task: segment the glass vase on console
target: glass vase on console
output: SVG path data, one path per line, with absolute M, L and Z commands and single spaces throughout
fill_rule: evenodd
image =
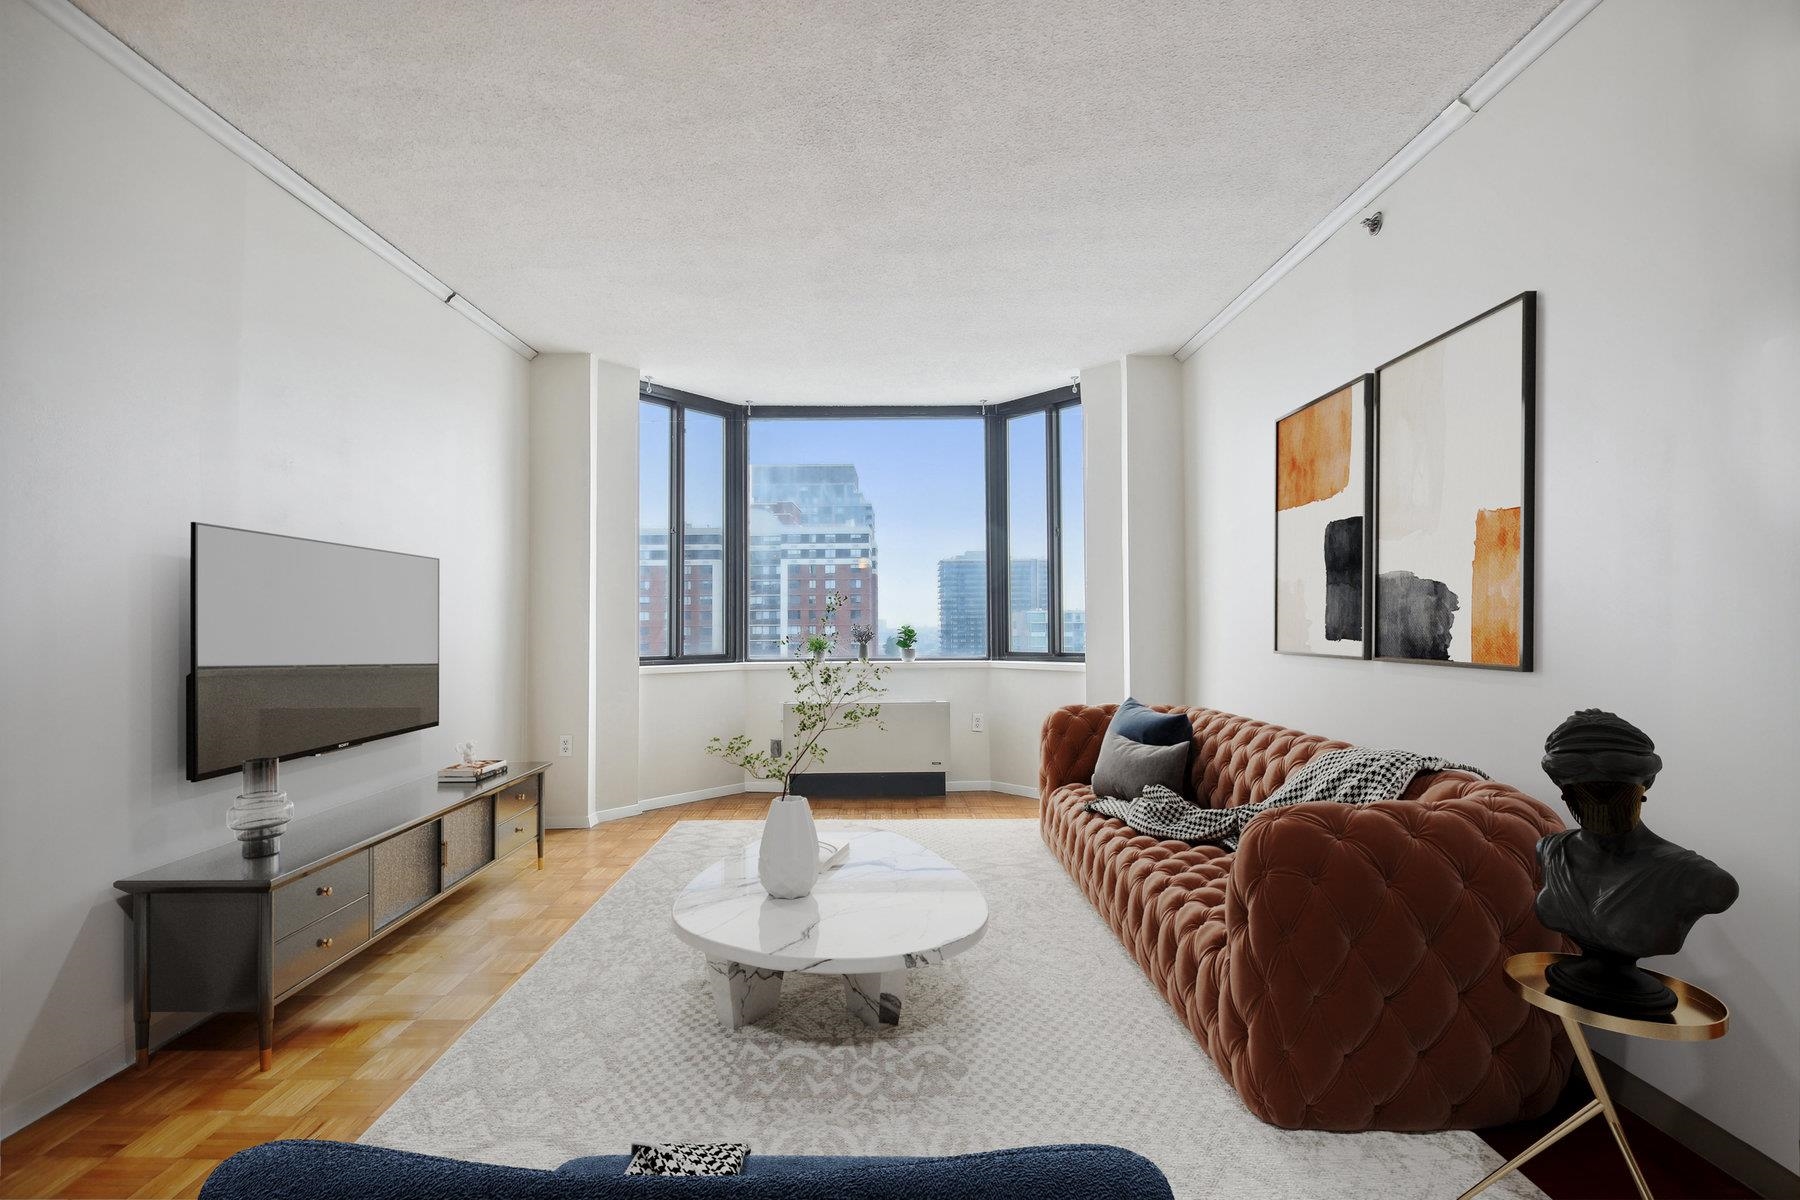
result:
M 277 788 L 277 759 L 265 758 L 246 761 L 243 765 L 244 792 L 238 796 L 228 812 L 227 824 L 240 841 L 243 857 L 252 859 L 274 856 L 280 852 L 280 836 L 293 817 L 293 806 L 286 793 Z

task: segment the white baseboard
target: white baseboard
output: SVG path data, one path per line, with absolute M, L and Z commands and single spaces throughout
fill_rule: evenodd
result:
M 642 803 L 634 803 L 590 812 L 588 827 L 591 828 L 598 825 L 638 815 L 644 811 Z
M 103 1053 L 72 1069 L 30 1094 L 0 1107 L 0 1137 L 8 1137 L 121 1072 L 133 1067 L 135 1060 L 135 1043 L 125 1038 Z M 151 1031 L 151 1046 L 157 1049 L 207 1020 L 213 1014 L 186 1014 L 170 1013 L 153 1017 Z
M 949 792 L 990 791 L 1008 795 L 1034 799 L 1038 798 L 1038 791 L 1035 787 L 990 780 L 949 781 L 946 786 Z
M 547 829 L 588 828 L 655 810 L 750 792 L 772 794 L 779 790 L 779 785 L 767 781 L 755 780 L 643 799 L 635 803 L 591 812 L 586 825 L 546 824 Z M 989 791 L 1031 799 L 1037 798 L 1038 793 L 1035 787 L 990 780 L 948 781 L 946 788 L 947 792 Z
M 641 810 L 646 811 L 740 794 L 747 789 L 740 782 L 709 788 L 677 793 L 641 800 L 638 805 Z

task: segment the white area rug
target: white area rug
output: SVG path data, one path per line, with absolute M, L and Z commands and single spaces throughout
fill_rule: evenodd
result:
M 899 1029 L 871 1032 L 846 1011 L 838 978 L 788 975 L 777 1010 L 759 1025 L 730 1034 L 716 1021 L 699 956 L 669 931 L 672 897 L 702 867 L 755 837 L 760 827 L 746 822 L 678 823 L 366 1133 L 363 1142 L 504 1164 L 550 1167 L 577 1155 L 626 1152 L 632 1140 L 740 1140 L 762 1153 L 945 1154 L 1032 1144 L 1095 1142 L 1123 1145 L 1156 1161 L 1181 1197 L 1441 1197 L 1458 1193 L 1502 1160 L 1473 1134 L 1334 1134 L 1282 1131 L 1254 1119 L 1043 844 L 1034 820 L 905 821 L 883 824 L 942 854 L 979 882 L 991 905 L 991 923 L 981 944 L 945 965 L 913 972 Z M 1516 1173 L 1488 1194 L 1534 1198 L 1542 1194 Z

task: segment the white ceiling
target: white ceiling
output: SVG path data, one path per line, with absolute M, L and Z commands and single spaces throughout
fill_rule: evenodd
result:
M 583 0 L 76 0 L 100 23 L 475 304 L 540 350 L 588 350 L 692 391 L 754 402 L 964 403 L 1003 399 L 1059 385 L 1077 368 L 1130 352 L 1172 352 L 1439 112 L 1555 5 L 1549 0 L 920 0 L 587 2 Z

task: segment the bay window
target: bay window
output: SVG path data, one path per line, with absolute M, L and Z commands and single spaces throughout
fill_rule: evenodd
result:
M 872 630 L 871 656 L 897 658 L 900 627 L 914 627 L 919 658 L 1080 658 L 1085 642 L 1081 409 L 1072 387 L 990 407 L 740 407 L 646 383 L 640 390 L 639 653 L 643 662 L 785 659 L 837 597 L 833 622 L 840 654 L 855 653 L 854 629 Z

